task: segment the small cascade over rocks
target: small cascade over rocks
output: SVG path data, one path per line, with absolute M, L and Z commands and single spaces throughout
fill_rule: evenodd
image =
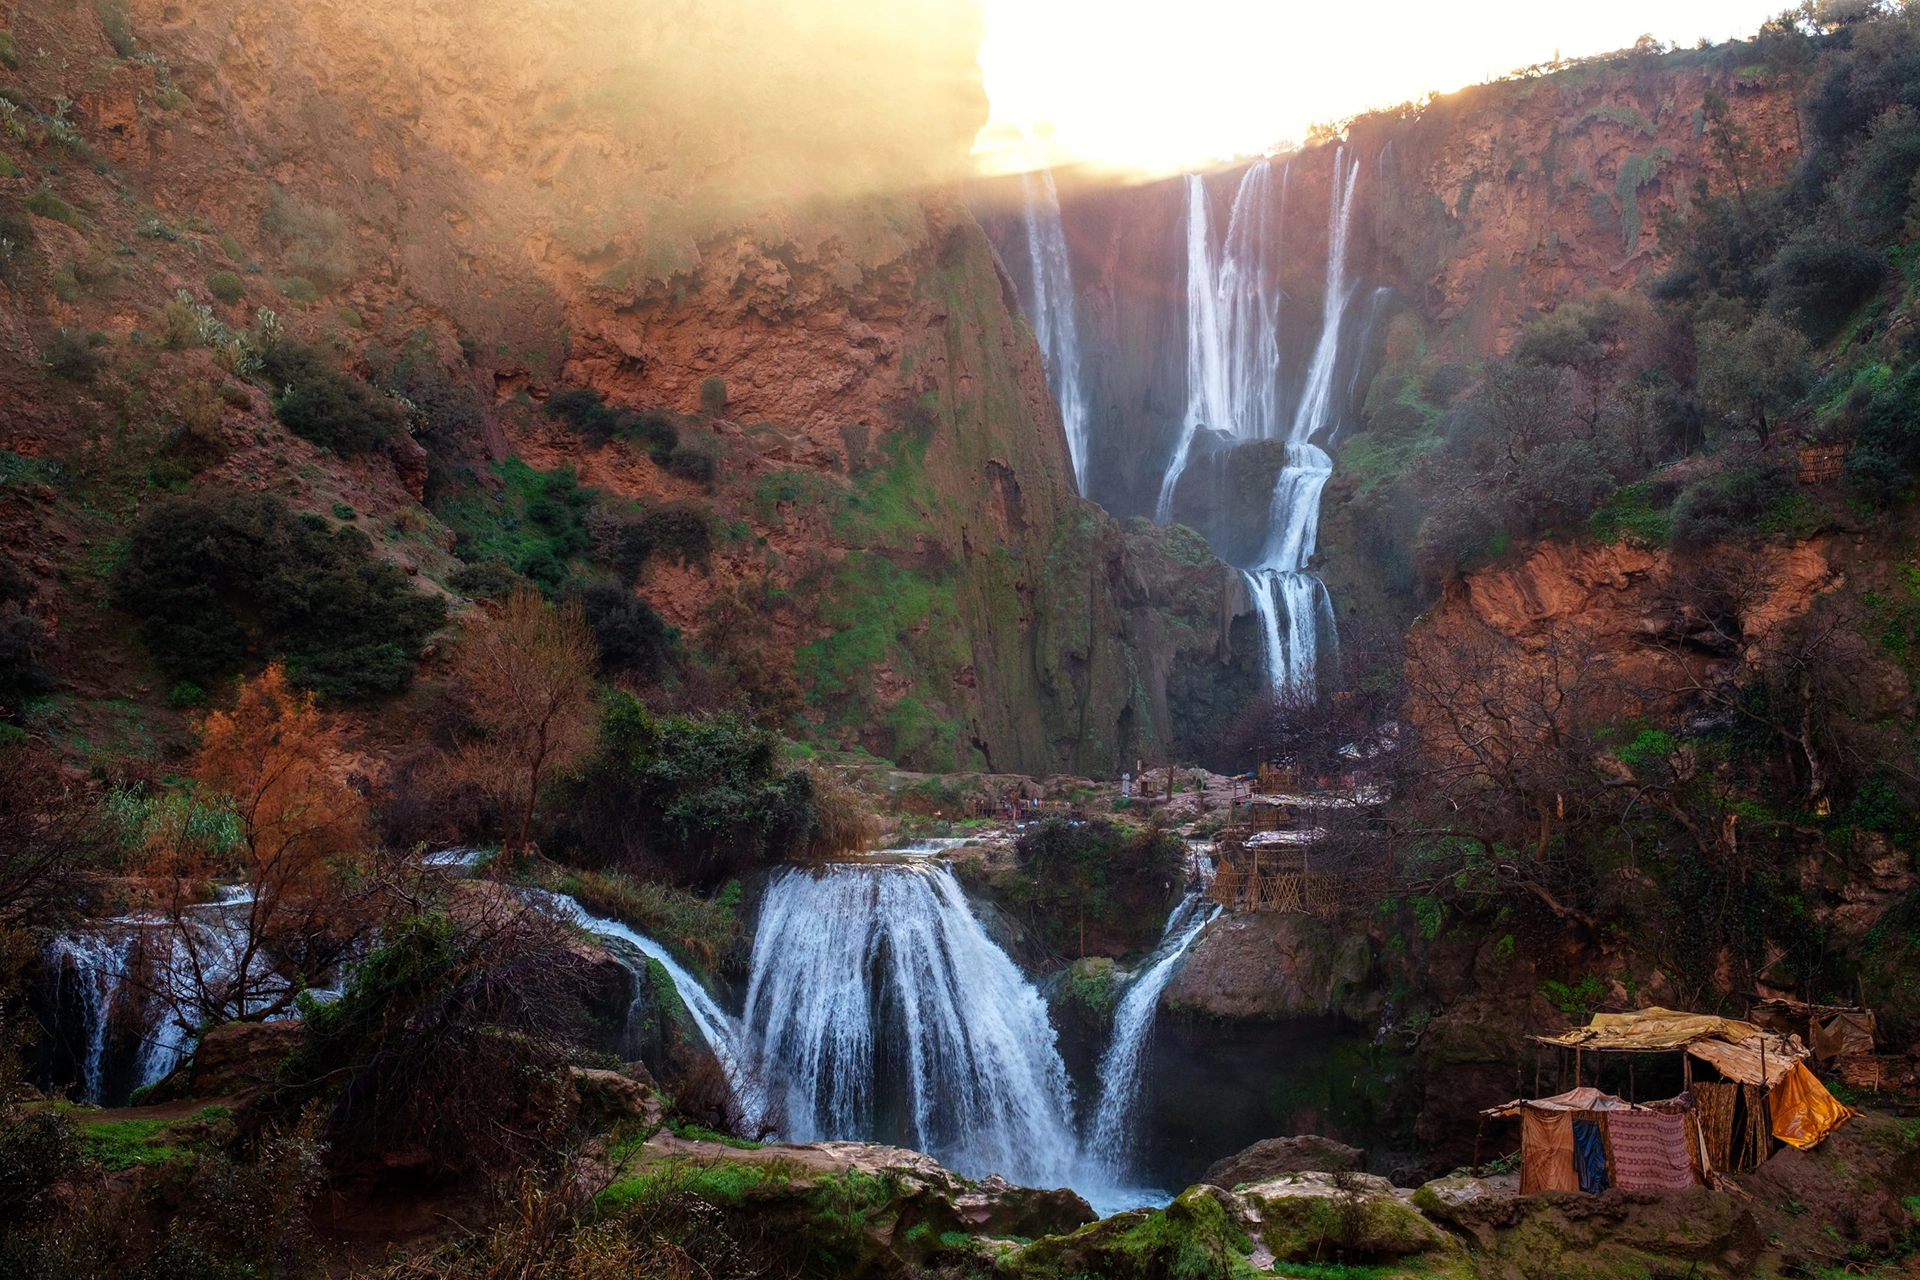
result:
M 1202 889 L 1190 890 L 1171 913 L 1159 944 L 1142 965 L 1115 1009 L 1110 1043 L 1099 1065 L 1100 1096 L 1088 1133 L 1087 1156 L 1113 1189 L 1125 1186 L 1129 1174 L 1135 1128 L 1131 1121 L 1142 1083 L 1143 1063 L 1160 997 L 1177 970 L 1181 959 L 1207 925 L 1221 914 L 1221 907 L 1207 900 Z
M 1089 408 L 1081 376 L 1075 290 L 1055 181 L 1049 168 L 1023 172 L 1024 220 L 1031 279 L 1028 313 L 1046 365 L 1049 387 L 1061 411 L 1077 493 L 1087 495 Z
M 54 1060 L 43 1069 L 59 1084 L 71 1069 L 81 1100 L 101 1106 L 123 1102 L 133 1090 L 163 1080 L 191 1051 L 197 1038 L 190 1027 L 207 995 L 235 985 L 240 991 L 216 1016 L 241 1017 L 284 993 L 256 981 L 235 984 L 235 974 L 247 963 L 245 914 L 253 899 L 243 890 L 227 889 L 213 902 L 194 907 L 178 924 L 160 915 L 132 915 L 110 919 L 50 940 L 44 956 L 53 976 Z

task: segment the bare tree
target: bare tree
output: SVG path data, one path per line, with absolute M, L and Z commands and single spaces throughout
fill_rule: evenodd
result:
M 509 859 L 526 851 L 535 810 L 542 788 L 556 771 L 580 757 L 592 739 L 596 645 L 576 600 L 556 609 L 525 587 L 516 590 L 496 616 L 477 618 L 470 626 L 456 659 L 455 688 L 467 706 L 477 733 L 454 752 L 453 770 L 494 798 L 503 820 L 503 851 Z

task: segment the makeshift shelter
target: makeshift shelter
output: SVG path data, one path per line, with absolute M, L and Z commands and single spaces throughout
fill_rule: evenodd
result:
M 1875 1017 L 1870 1011 L 1860 1007 L 1819 1005 L 1783 998 L 1772 998 L 1755 1005 L 1750 1016 L 1763 1029 L 1781 1034 L 1797 1035 L 1823 1064 L 1843 1056 L 1868 1055 L 1874 1053 L 1877 1030 Z
M 1835 1099 L 1804 1065 L 1810 1051 L 1797 1035 L 1775 1033 L 1741 1020 L 1652 1008 L 1638 1012 L 1595 1015 L 1587 1026 L 1552 1036 L 1531 1037 L 1538 1043 L 1574 1051 L 1576 1080 L 1584 1053 L 1681 1053 L 1686 1087 L 1684 1110 L 1692 1116 L 1686 1137 L 1695 1143 L 1695 1161 L 1703 1173 L 1750 1170 L 1768 1157 L 1773 1139 L 1807 1150 L 1855 1114 Z M 1627 1128 L 1636 1131 L 1651 1124 L 1635 1120 Z M 1709 1069 L 1696 1078 L 1695 1064 Z M 1671 1134 L 1659 1140 L 1671 1145 Z

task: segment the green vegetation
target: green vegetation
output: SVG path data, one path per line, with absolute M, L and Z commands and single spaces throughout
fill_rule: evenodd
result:
M 117 601 L 143 620 L 142 635 L 157 665 L 171 678 L 209 684 L 269 655 L 285 659 L 291 678 L 331 699 L 356 700 L 399 689 L 410 681 L 420 644 L 444 619 L 442 602 L 413 592 L 402 570 L 376 559 L 367 536 L 350 527 L 334 528 L 319 516 L 297 515 L 271 495 L 207 491 L 151 502 L 134 527 L 127 561 L 114 575 Z
M 618 690 L 608 693 L 596 751 L 562 788 L 545 846 L 587 865 L 613 863 L 674 883 L 713 887 L 759 866 L 806 852 L 821 822 L 812 777 L 803 769 L 785 769 L 779 737 L 728 714 L 702 719 L 653 715 L 632 694 Z
M 223 304 L 232 305 L 239 303 L 245 295 L 245 286 L 240 276 L 229 270 L 222 270 L 214 273 L 207 278 L 207 285 L 210 293 Z
M 701 969 L 715 971 L 723 957 L 739 938 L 739 923 L 736 913 L 741 893 L 740 882 L 731 880 L 713 897 L 704 897 L 666 884 L 638 879 L 624 872 L 570 871 L 553 887 L 575 898 L 591 911 L 620 920 L 666 945 L 684 960 Z
M 593 490 L 580 488 L 570 467 L 542 474 L 514 456 L 492 468 L 504 485 L 491 491 L 473 485 L 435 511 L 456 534 L 455 553 L 470 564 L 497 561 L 551 593 L 558 590 L 567 579 L 574 563 L 584 557 L 590 546 L 587 518 L 597 496 Z
M 348 457 L 365 452 L 405 433 L 407 422 L 403 407 L 354 376 L 339 371 L 317 348 L 284 340 L 268 349 L 261 358 L 261 373 L 275 392 L 274 409 L 281 421 L 299 436 Z
M 42 187 L 30 195 L 23 203 L 25 208 L 34 215 L 84 231 L 88 229 L 90 223 L 75 207 L 46 187 Z
M 1119 954 L 1151 943 L 1157 936 L 1185 875 L 1185 850 L 1181 837 L 1153 826 L 1137 830 L 1102 821 L 1075 824 L 1052 817 L 1017 841 L 1017 868 L 988 880 L 996 895 L 1027 924 L 1036 940 L 1057 955 Z

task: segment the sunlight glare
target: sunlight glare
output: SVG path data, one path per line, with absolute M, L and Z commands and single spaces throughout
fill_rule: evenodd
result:
M 1644 33 L 1681 46 L 1753 34 L 1784 0 L 1626 0 L 1574 4 L 1521 0 L 1382 0 L 1346 6 L 1285 0 L 983 0 L 987 26 L 979 57 L 992 112 L 975 145 L 976 160 L 988 172 L 1007 172 L 1043 163 L 1160 174 L 1238 155 L 1260 154 L 1301 138 L 1310 126 L 1491 79 L 1528 65 L 1625 49 Z

